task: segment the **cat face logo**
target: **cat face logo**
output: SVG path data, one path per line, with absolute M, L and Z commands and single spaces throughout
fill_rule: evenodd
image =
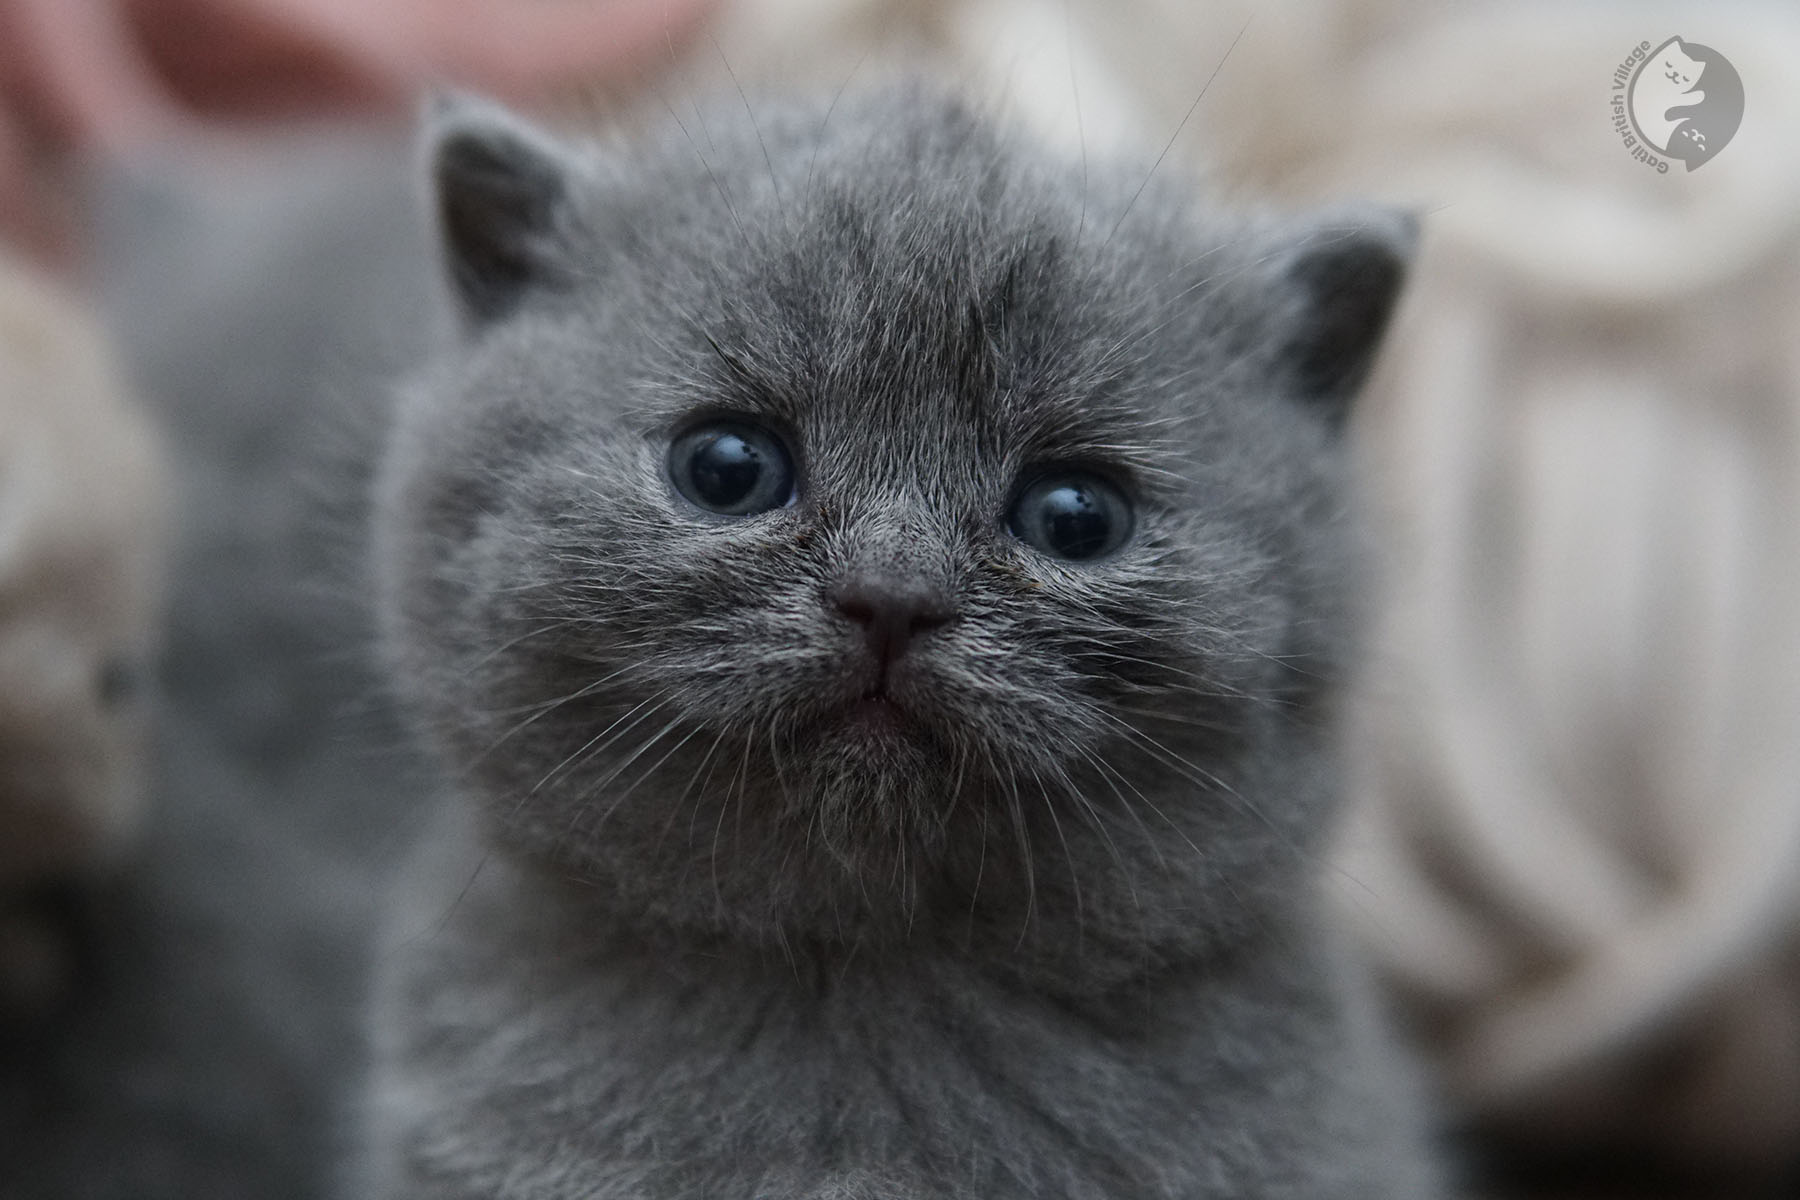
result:
M 1646 54 L 1644 42 L 1615 73 L 1615 89 L 1628 71 L 1622 106 L 1615 94 L 1615 116 L 1627 116 L 1642 150 L 1684 161 L 1691 172 L 1717 155 L 1737 132 L 1744 113 L 1744 86 L 1734 66 L 1715 50 L 1676 36 Z M 1666 164 L 1655 163 L 1653 153 L 1635 154 L 1666 172 Z M 1627 148 L 1633 148 L 1633 140 L 1627 137 Z

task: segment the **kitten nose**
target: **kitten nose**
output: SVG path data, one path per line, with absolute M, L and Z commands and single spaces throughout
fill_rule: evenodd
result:
M 870 646 L 884 667 L 900 657 L 914 636 L 947 623 L 954 615 L 954 609 L 944 589 L 914 575 L 883 570 L 860 570 L 848 575 L 832 589 L 831 600 L 841 613 L 863 627 Z

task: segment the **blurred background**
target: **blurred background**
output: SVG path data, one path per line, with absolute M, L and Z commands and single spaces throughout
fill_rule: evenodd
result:
M 354 574 L 361 482 L 381 426 L 382 386 L 430 345 L 432 265 L 412 169 L 410 119 L 424 91 L 446 85 L 491 93 L 575 128 L 612 128 L 722 89 L 842 85 L 921 61 L 1077 154 L 1166 159 L 1245 205 L 1373 196 L 1421 211 L 1426 231 L 1411 288 L 1352 429 L 1379 562 L 1371 649 L 1346 711 L 1354 800 L 1329 873 L 1334 906 L 1376 964 L 1407 1044 L 1420 1054 L 1469 1197 L 1800 1196 L 1800 11 L 1788 3 L 1219 0 L 0 0 L 0 1197 L 326 1196 L 348 1135 L 365 948 L 384 874 L 433 792 L 365 674 Z M 1718 55 L 1742 83 L 1742 124 L 1713 115 L 1704 159 L 1633 152 L 1612 103 L 1648 49 L 1678 36 L 1723 96 Z

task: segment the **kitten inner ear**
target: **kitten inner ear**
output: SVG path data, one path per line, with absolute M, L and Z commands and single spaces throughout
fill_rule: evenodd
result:
M 499 106 L 464 98 L 437 101 L 428 128 L 431 185 L 450 278 L 466 316 L 477 325 L 505 317 L 535 288 L 560 285 L 566 277 L 564 259 L 571 175 L 580 168 L 568 150 Z
M 1335 426 L 1341 426 L 1371 366 L 1399 296 L 1418 235 L 1417 219 L 1400 211 L 1372 208 L 1321 221 L 1308 230 L 1283 258 L 1282 282 L 1298 296 L 1298 308 L 1278 361 L 1292 388 L 1305 400 L 1317 406 Z

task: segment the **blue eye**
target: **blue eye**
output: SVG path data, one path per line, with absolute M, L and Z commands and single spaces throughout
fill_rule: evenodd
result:
M 1070 470 L 1044 474 L 1027 486 L 1010 509 L 1007 526 L 1014 535 L 1047 556 L 1076 561 L 1091 560 L 1116 551 L 1128 537 L 1133 525 L 1131 504 L 1117 487 L 1094 473 Z
M 671 448 L 669 464 L 671 478 L 678 491 L 697 506 L 723 515 L 746 516 L 784 507 L 795 500 L 795 478 L 791 458 L 777 435 L 747 422 L 727 421 L 706 424 L 677 437 Z

